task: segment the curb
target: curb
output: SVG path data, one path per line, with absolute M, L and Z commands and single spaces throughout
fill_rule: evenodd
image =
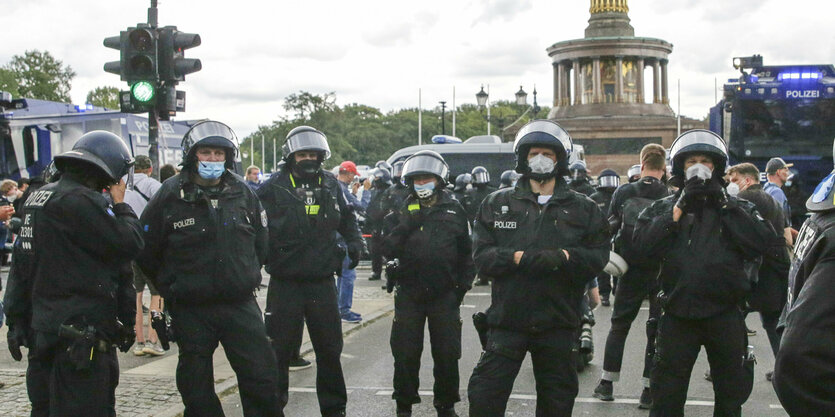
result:
M 393 313 L 394 309 L 393 302 L 380 309 L 373 312 L 362 320 L 361 322 L 351 326 L 342 332 L 343 338 L 352 334 Z M 238 386 L 237 377 L 231 377 L 215 383 L 215 391 L 220 399 L 232 394 L 232 391 Z M 175 417 L 182 416 L 184 409 L 184 404 L 178 404 L 158 413 L 154 414 L 155 417 Z M 302 357 L 313 352 L 312 342 L 308 341 L 301 346 L 300 352 Z

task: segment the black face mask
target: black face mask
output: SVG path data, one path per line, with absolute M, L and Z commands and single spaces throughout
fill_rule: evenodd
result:
M 296 168 L 295 170 L 298 175 L 308 177 L 315 175 L 318 173 L 321 167 L 321 162 L 317 160 L 306 159 L 296 163 Z

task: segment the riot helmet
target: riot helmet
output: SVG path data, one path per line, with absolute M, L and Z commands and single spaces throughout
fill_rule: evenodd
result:
M 75 163 L 81 163 L 85 167 L 94 167 L 97 179 L 101 180 L 103 186 L 117 183 L 126 175 L 132 175 L 134 160 L 129 149 L 122 138 L 108 131 L 96 130 L 82 135 L 71 150 L 58 155 L 54 159 L 55 167 L 64 174 Z
M 473 176 L 468 173 L 462 173 L 457 176 L 455 180 L 455 184 L 454 191 L 462 192 L 466 189 L 467 185 L 471 184 L 473 180 Z
M 392 170 L 392 165 L 388 163 L 388 162 L 384 160 L 380 160 L 375 164 L 375 168 L 382 168 L 386 169 L 390 174 Z
M 579 160 L 571 164 L 569 168 L 571 178 L 574 180 L 583 179 L 587 177 L 587 167 L 585 161 Z
M 806 209 L 812 212 L 826 212 L 835 210 L 835 167 L 833 167 L 833 171 L 819 183 L 812 194 L 806 202 Z M 833 141 L 833 160 L 835 163 L 835 141 Z
M 435 176 L 438 182 L 437 187 L 439 188 L 445 186 L 448 178 L 449 169 L 447 164 L 441 155 L 436 152 L 428 150 L 416 152 L 405 161 L 403 169 L 403 176 L 405 184 L 409 187 L 418 198 L 423 199 L 430 198 L 435 194 L 434 188 L 420 187 L 416 187 L 414 183 L 414 177 L 421 174 L 427 174 Z
M 283 157 L 293 171 L 299 174 L 312 176 L 318 173 L 324 160 L 329 159 L 331 154 L 326 136 L 317 129 L 307 126 L 298 126 L 290 131 L 287 135 L 286 140 L 282 148 Z M 297 164 L 293 155 L 300 151 L 312 151 L 317 153 L 318 157 L 316 161 L 302 161 L 302 164 Z
M 383 168 L 374 168 L 369 174 L 369 178 L 372 179 L 372 184 L 376 190 L 382 190 L 388 188 L 392 184 L 391 177 L 389 171 Z
M 392 174 L 393 180 L 398 182 L 401 181 L 402 174 L 403 170 L 404 161 L 401 160 L 394 163 L 392 167 Z
M 514 186 L 519 174 L 512 170 L 506 170 L 501 174 L 500 179 L 500 189 Z
M 610 169 L 605 169 L 598 175 L 598 189 L 602 188 L 615 189 L 620 185 L 620 176 L 614 170 Z
M 473 168 L 471 173 L 472 177 L 472 183 L 475 185 L 484 185 L 488 184 L 490 180 L 490 176 L 489 172 L 485 167 L 481 166 L 477 166 Z
M 566 175 L 568 171 L 568 159 L 573 150 L 572 141 L 567 131 L 554 121 L 548 120 L 535 120 L 526 124 L 517 132 L 514 144 L 514 151 L 517 160 L 515 171 L 533 179 L 543 181 L 558 175 Z M 547 147 L 553 149 L 557 156 L 556 166 L 552 172 L 544 173 L 534 173 L 528 163 L 528 153 L 532 147 Z
M 184 157 L 182 164 L 184 170 L 197 170 L 197 160 L 196 151 L 200 146 L 223 148 L 226 152 L 226 157 L 224 167 L 236 171 L 236 163 L 238 160 L 238 147 L 239 143 L 236 135 L 228 125 L 217 121 L 207 120 L 198 123 L 191 127 L 184 136 L 181 143 Z
M 714 163 L 713 176 L 721 178 L 725 171 L 728 159 L 727 147 L 723 139 L 718 135 L 710 131 L 701 129 L 694 129 L 684 133 L 674 140 L 670 152 L 670 157 L 673 176 L 683 178 L 685 174 L 684 169 L 685 160 L 688 155 L 694 153 L 704 154 L 710 157 Z
M 635 164 L 628 169 L 627 175 L 629 183 L 635 182 L 639 180 L 641 177 L 641 165 L 639 164 Z

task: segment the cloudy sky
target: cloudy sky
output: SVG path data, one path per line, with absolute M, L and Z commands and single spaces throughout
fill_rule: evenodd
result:
M 338 104 L 361 103 L 386 111 L 418 105 L 418 89 L 422 89 L 423 108 L 432 108 L 442 99 L 451 104 L 455 86 L 457 103 L 473 103 L 480 84 L 491 84 L 491 99 L 511 99 L 521 83 L 529 94 L 536 84 L 540 103 L 551 103 L 553 87 L 550 59 L 544 49 L 556 42 L 583 37 L 589 14 L 589 0 L 352 0 L 270 0 L 159 0 L 159 24 L 177 25 L 180 30 L 202 35 L 202 46 L 187 51 L 185 56 L 201 58 L 204 70 L 189 76 L 180 89 L 187 91 L 187 110 L 180 118 L 212 118 L 228 122 L 242 137 L 282 113 L 282 98 L 301 90 L 317 93 L 336 92 Z M 737 75 L 731 66 L 731 57 L 762 54 L 766 64 L 835 63 L 835 3 L 829 0 L 631 0 L 629 14 L 637 36 L 661 38 L 675 45 L 669 68 L 671 104 L 676 110 L 676 81 L 681 79 L 681 114 L 701 119 L 714 103 L 714 80 L 724 81 Z M 2 0 L 4 38 L 0 48 L 0 64 L 29 49 L 47 50 L 77 71 L 72 90 L 73 102 L 82 104 L 89 89 L 104 85 L 124 87 L 117 76 L 103 72 L 102 63 L 118 59 L 118 51 L 103 47 L 102 39 L 138 22 L 145 22 L 150 0 Z

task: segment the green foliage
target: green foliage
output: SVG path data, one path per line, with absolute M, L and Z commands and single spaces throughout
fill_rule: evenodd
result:
M 20 97 L 30 98 L 68 103 L 71 101 L 70 96 L 71 82 L 76 74 L 69 66 L 64 66 L 62 61 L 56 59 L 47 51 L 41 52 L 37 50 L 25 52 L 23 56 L 15 55 L 4 69 L 12 73 L 18 85 L 17 89 Z M 1 74 L 0 78 L 4 78 Z
M 88 93 L 86 99 L 86 103 L 89 103 L 99 107 L 110 109 L 120 109 L 119 100 L 119 95 L 120 91 L 117 87 L 105 86 L 103 87 L 97 87 L 89 92 Z
M 324 163 L 326 168 L 331 168 L 346 160 L 351 160 L 358 164 L 373 165 L 378 161 L 387 159 L 395 150 L 418 144 L 418 109 L 412 108 L 397 110 L 384 114 L 378 108 L 356 103 L 341 107 L 336 104 L 336 96 L 333 92 L 319 95 L 301 91 L 286 97 L 283 107 L 291 116 L 282 117 L 266 126 L 259 126 L 257 131 L 244 138 L 241 147 L 243 165 L 248 166 L 250 162 L 250 155 L 254 153 L 254 163 L 260 166 L 262 139 L 264 144 L 265 172 L 271 172 L 274 165 L 273 156 L 273 144 L 275 139 L 277 160 L 282 158 L 281 147 L 288 132 L 296 126 L 305 125 L 315 127 L 327 135 L 332 157 Z M 526 109 L 507 102 L 493 102 L 491 106 L 491 134 L 499 135 L 500 128 L 505 128 L 504 141 L 512 140 L 516 130 L 529 120 L 529 113 L 512 125 Z M 484 135 L 487 129 L 486 111 L 482 112 L 473 103 L 459 106 L 456 116 L 456 136 L 465 140 L 471 136 Z M 425 109 L 422 113 L 422 143 L 430 143 L 432 136 L 442 134 L 441 111 L 439 107 L 432 109 Z M 452 112 L 448 110 L 444 113 L 446 134 L 452 135 Z M 549 109 L 543 108 L 538 115 L 544 118 Z
M 0 91 L 4 91 L 10 93 L 13 98 L 20 98 L 19 88 L 19 84 L 13 72 L 5 68 L 0 67 Z

